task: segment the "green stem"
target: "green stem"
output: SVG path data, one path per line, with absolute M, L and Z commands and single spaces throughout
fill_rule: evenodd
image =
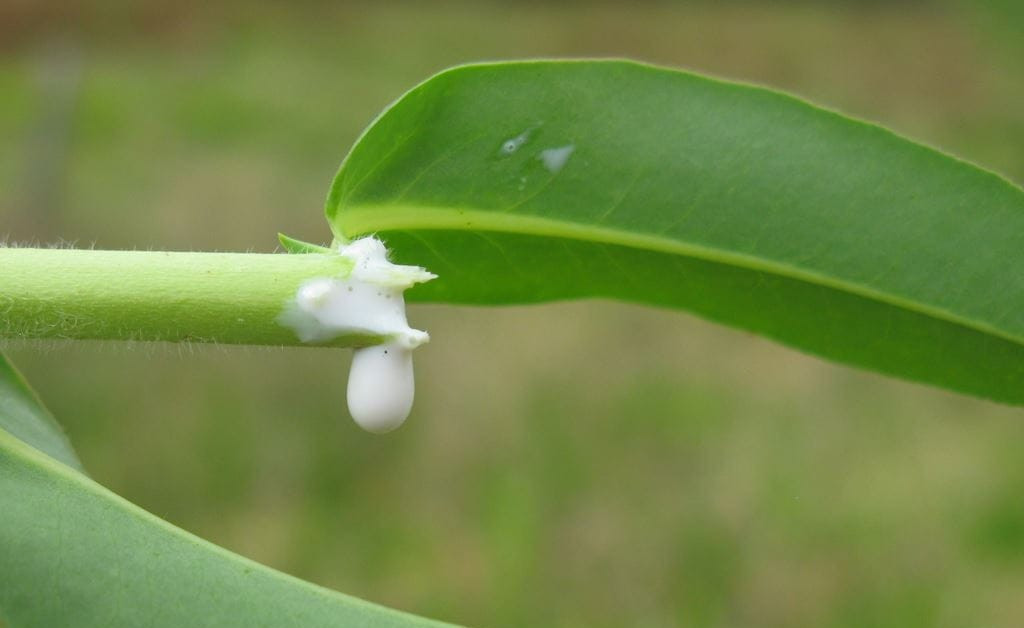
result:
M 203 253 L 12 248 L 0 248 L 0 338 L 104 339 L 273 345 L 301 345 L 294 332 L 276 320 L 303 281 L 316 277 L 348 277 L 353 262 L 339 255 Z M 345 334 L 329 342 L 332 347 L 374 343 L 381 339 Z

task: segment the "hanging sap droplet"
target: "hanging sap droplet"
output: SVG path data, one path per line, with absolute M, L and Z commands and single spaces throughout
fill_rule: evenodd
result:
M 410 413 L 414 396 L 414 382 L 411 350 L 398 343 L 355 349 L 348 380 L 347 397 L 349 411 L 354 420 L 365 430 L 375 433 L 384 433 L 394 430 L 402 424 Z

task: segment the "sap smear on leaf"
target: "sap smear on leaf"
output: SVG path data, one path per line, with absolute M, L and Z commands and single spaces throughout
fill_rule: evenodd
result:
M 557 174 L 566 164 L 575 150 L 574 143 L 559 147 L 546 149 L 541 152 L 538 157 L 543 163 L 546 169 L 553 174 Z
M 510 155 L 516 152 L 523 145 L 527 142 L 532 131 L 532 129 L 527 129 L 520 134 L 503 142 L 499 151 L 504 155 Z

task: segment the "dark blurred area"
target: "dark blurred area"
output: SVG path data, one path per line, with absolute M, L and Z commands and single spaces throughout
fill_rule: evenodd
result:
M 417 355 L 417 405 L 406 427 L 384 438 L 363 433 L 347 418 L 344 402 L 345 351 L 146 345 L 9 343 L 6 348 L 65 426 L 94 479 L 177 525 L 290 574 L 407 611 L 474 626 L 1007 626 L 1024 624 L 1024 414 L 1020 411 L 839 367 L 682 314 L 602 301 L 518 308 L 413 307 L 411 321 L 434 337 Z M 278 230 L 312 242 L 330 239 L 321 206 L 334 171 L 362 128 L 401 92 L 446 66 L 472 61 L 529 57 L 622 56 L 785 89 L 828 107 L 883 125 L 1024 182 L 1024 15 L 1016 2 L 884 2 L 514 3 L 510 2 L 362 3 L 39 2 L 0 0 L 0 236 L 14 242 L 143 249 L 273 251 Z

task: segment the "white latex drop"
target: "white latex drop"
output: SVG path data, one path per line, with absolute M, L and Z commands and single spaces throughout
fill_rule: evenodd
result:
M 349 412 L 357 423 L 369 432 L 381 433 L 391 431 L 402 424 L 410 412 L 414 395 L 412 349 L 428 341 L 428 333 L 409 327 L 406 317 L 403 291 L 416 283 L 431 279 L 435 276 L 419 267 L 394 265 L 386 259 L 386 249 L 380 241 L 371 237 L 361 239 L 341 247 L 339 253 L 353 260 L 354 268 L 346 279 L 316 278 L 304 282 L 279 318 L 281 323 L 292 328 L 303 342 L 325 342 L 344 334 L 360 334 L 391 337 L 387 344 L 354 349 L 347 390 Z
M 412 351 L 397 344 L 389 344 L 355 349 L 348 380 L 347 399 L 350 414 L 361 427 L 373 433 L 384 433 L 394 430 L 402 424 L 410 413 L 414 396 L 414 385 Z

